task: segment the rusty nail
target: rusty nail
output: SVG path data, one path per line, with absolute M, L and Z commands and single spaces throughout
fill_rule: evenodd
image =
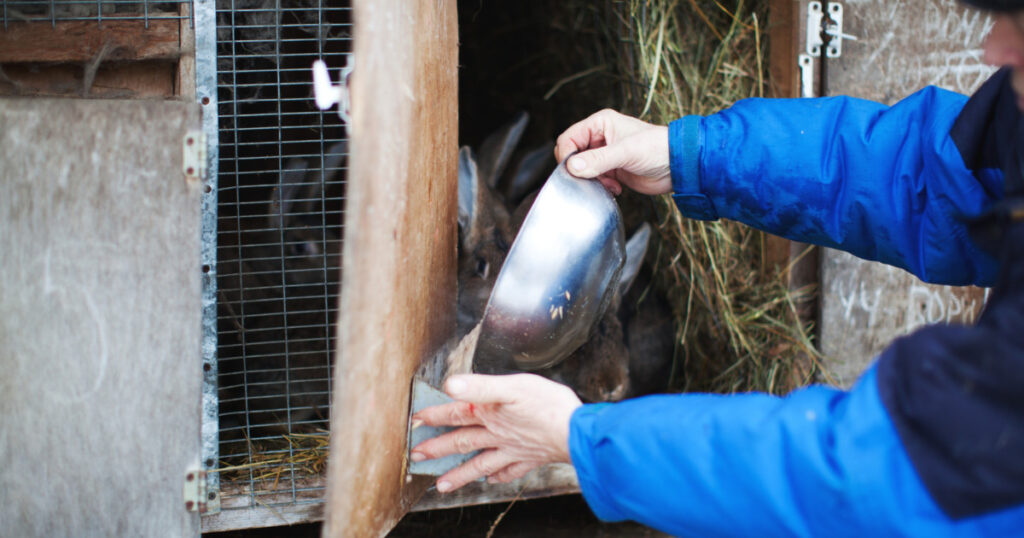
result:
M 194 480 L 194 474 L 192 473 L 188 473 L 186 477 L 187 481 L 190 481 Z
M 193 505 L 194 505 L 193 501 L 186 501 L 185 505 L 187 510 L 191 511 L 193 509 Z

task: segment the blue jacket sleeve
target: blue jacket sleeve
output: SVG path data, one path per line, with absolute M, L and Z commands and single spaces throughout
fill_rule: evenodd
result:
M 963 520 L 950 520 L 932 500 L 918 478 L 881 403 L 874 369 L 868 371 L 850 392 L 818 386 L 796 392 L 785 398 L 761 394 L 727 395 L 690 394 L 653 396 L 614 404 L 588 404 L 575 411 L 570 424 L 570 452 L 584 498 L 601 520 L 631 519 L 679 536 L 935 536 L 1012 535 L 1024 525 L 1024 506 Z
M 995 278 L 997 263 L 970 240 L 962 217 L 979 215 L 1003 194 L 1001 173 L 972 174 L 949 133 L 967 98 L 931 86 L 892 106 L 846 97 L 811 99 L 749 99 L 708 117 L 688 116 L 669 125 L 670 153 L 675 201 L 685 216 L 702 219 L 728 218 L 791 239 L 841 249 L 866 259 L 879 261 L 907 269 L 925 281 L 937 283 L 991 285 Z

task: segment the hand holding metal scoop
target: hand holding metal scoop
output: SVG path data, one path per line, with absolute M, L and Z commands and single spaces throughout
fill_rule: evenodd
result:
M 622 217 L 612 195 L 597 181 L 577 178 L 568 173 L 564 160 L 550 176 L 540 191 L 507 255 L 490 296 L 483 318 L 477 356 L 499 361 L 511 361 L 518 369 L 535 370 L 553 365 L 566 357 L 586 341 L 595 322 L 601 318 L 611 299 L 626 257 Z

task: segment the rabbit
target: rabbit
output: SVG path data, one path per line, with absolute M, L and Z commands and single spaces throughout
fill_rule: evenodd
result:
M 525 127 L 526 115 L 521 116 L 483 142 L 479 162 L 469 147 L 462 147 L 459 156 L 459 226 L 460 230 L 458 320 L 460 334 L 465 334 L 481 320 L 498 272 L 518 229 L 536 196 L 536 192 L 526 195 L 511 214 L 504 201 L 522 197 L 539 183 L 543 172 L 554 166 L 550 143 L 531 150 L 521 159 L 510 180 L 504 183 L 503 194 L 496 191 L 500 178 L 494 177 L 504 169 Z M 644 224 L 627 243 L 627 261 L 607 311 L 594 326 L 591 339 L 559 364 L 534 372 L 572 387 L 584 401 L 616 401 L 634 393 L 630 381 L 631 354 L 626 344 L 626 330 L 619 316 L 620 305 L 641 266 L 651 234 L 649 225 Z M 476 371 L 484 373 L 508 373 L 510 365 L 490 363 L 485 360 L 474 365 Z M 643 333 L 635 329 L 631 333 L 638 337 Z M 631 321 L 640 317 L 633 315 Z
M 323 162 L 292 159 L 281 173 L 279 186 L 272 187 L 267 201 L 261 205 L 263 217 L 239 217 L 240 225 L 229 219 L 221 225 L 220 266 L 224 269 L 219 281 L 219 316 L 226 325 L 220 329 L 222 355 L 237 355 L 245 359 L 221 360 L 221 413 L 236 428 L 258 426 L 258 431 L 248 435 L 275 434 L 284 431 L 305 431 L 325 424 L 328 402 L 329 351 L 334 315 L 333 303 L 341 277 L 341 226 L 326 226 L 325 218 L 339 219 L 341 211 L 333 211 L 328 202 L 327 181 L 342 165 L 347 153 L 344 141 L 327 149 Z

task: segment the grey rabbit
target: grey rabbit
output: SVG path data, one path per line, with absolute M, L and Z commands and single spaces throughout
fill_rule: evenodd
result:
M 536 191 L 519 201 L 524 194 L 537 187 L 543 175 L 555 166 L 550 143 L 527 152 L 520 160 L 510 178 L 499 188 L 500 178 L 524 129 L 527 117 L 522 114 L 511 123 L 489 137 L 481 146 L 481 154 L 478 160 L 470 148 L 464 146 L 459 153 L 459 222 L 460 226 L 458 319 L 460 334 L 468 332 L 481 318 L 498 272 L 518 229 L 536 195 Z M 584 345 L 557 365 L 534 372 L 570 386 L 585 401 L 614 401 L 637 393 L 631 387 L 631 364 L 636 363 L 637 371 L 646 374 L 637 386 L 650 387 L 648 362 L 669 363 L 672 356 L 645 357 L 632 361 L 626 332 L 647 337 L 654 336 L 624 325 L 619 315 L 622 302 L 641 266 L 651 234 L 649 226 L 645 224 L 627 241 L 627 262 L 608 310 L 595 326 L 591 337 Z M 510 371 L 509 364 L 477 363 L 473 369 L 483 373 L 506 373 Z M 505 201 L 520 202 L 511 213 Z M 634 314 L 629 321 L 647 319 Z M 666 368 L 654 368 L 660 375 Z
M 328 382 L 333 298 L 337 295 L 341 274 L 341 212 L 329 210 L 327 188 L 346 157 L 346 146 L 343 141 L 325 150 L 322 166 L 319 159 L 291 159 L 256 216 L 238 218 L 239 225 L 221 222 L 220 268 L 219 316 L 230 323 L 228 330 L 221 330 L 221 349 L 240 358 L 221 361 L 221 417 L 238 430 L 248 424 L 251 436 L 308 430 L 324 424 L 329 405 Z M 231 430 L 231 425 L 222 424 L 222 430 Z

